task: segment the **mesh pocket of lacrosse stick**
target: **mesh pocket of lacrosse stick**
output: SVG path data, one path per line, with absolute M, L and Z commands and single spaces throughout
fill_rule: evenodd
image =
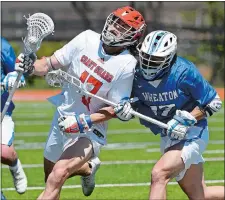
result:
M 27 28 L 28 32 L 27 35 L 23 41 L 25 45 L 25 50 L 27 54 L 29 54 L 33 52 L 36 52 L 40 47 L 42 40 L 48 35 L 54 32 L 54 23 L 52 19 L 47 15 L 43 13 L 35 13 L 27 18 L 24 16 L 27 20 Z
M 45 79 L 48 84 L 49 85 L 53 87 L 62 87 L 63 83 L 63 82 L 62 78 L 58 75 L 57 71 L 50 71 L 52 72 L 48 72 L 45 76 Z
M 45 77 L 46 82 L 51 86 L 56 87 L 62 87 L 63 83 L 69 83 L 76 87 L 78 90 L 76 92 L 81 94 L 83 90 L 84 91 L 90 92 L 94 87 L 95 86 L 90 83 L 81 83 L 81 81 L 76 77 L 72 76 L 66 72 L 60 69 L 57 70 L 54 70 L 47 73 Z

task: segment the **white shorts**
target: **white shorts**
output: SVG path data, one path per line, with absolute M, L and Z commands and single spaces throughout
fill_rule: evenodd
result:
M 175 177 L 176 181 L 180 181 L 184 176 L 187 170 L 188 169 L 189 169 L 192 164 L 196 164 L 204 162 L 202 155 L 207 146 L 209 138 L 209 137 L 208 127 L 201 128 L 203 127 L 193 127 L 189 129 L 191 130 L 189 131 L 193 131 L 196 135 L 197 131 L 199 133 L 197 138 L 191 139 L 186 140 L 183 147 L 181 156 L 185 165 L 185 169 L 182 171 Z M 161 143 L 160 148 L 161 146 L 161 151 L 164 155 L 164 153 L 167 148 L 172 146 L 180 142 L 181 141 L 175 140 L 170 140 L 168 136 L 164 136 L 166 137 L 161 137 Z
M 2 135 L 1 140 L 1 144 L 7 145 L 10 146 L 12 145 L 14 138 L 14 123 L 11 116 L 7 115 L 6 114 L 2 122 L 1 137 Z
M 93 157 L 98 155 L 100 151 L 100 149 L 103 145 L 98 142 L 98 135 L 99 131 L 97 130 L 92 131 L 94 132 L 90 132 L 83 134 L 78 134 L 72 137 L 68 137 L 64 135 L 62 135 L 60 130 L 58 126 L 58 119 L 59 115 L 57 111 L 56 112 L 53 119 L 51 129 L 49 133 L 47 141 L 45 146 L 44 155 L 45 158 L 54 163 L 56 163 L 59 159 L 63 152 L 70 146 L 76 142 L 78 138 L 85 137 L 89 139 L 92 142 L 94 154 Z

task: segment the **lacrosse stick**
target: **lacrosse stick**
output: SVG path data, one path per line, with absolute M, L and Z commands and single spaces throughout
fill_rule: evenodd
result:
M 51 86 L 57 87 L 61 87 L 63 83 L 65 81 L 73 85 L 78 88 L 78 91 L 77 92 L 81 94 L 85 94 L 90 97 L 96 98 L 105 103 L 108 105 L 115 107 L 117 104 L 108 100 L 93 94 L 89 92 L 92 87 L 92 85 L 85 85 L 77 78 L 65 72 L 60 69 L 52 71 L 48 73 L 47 72 L 46 79 L 47 83 Z M 168 125 L 164 123 L 154 119 L 132 110 L 131 113 L 133 115 L 137 117 L 147 121 L 151 123 L 155 124 L 162 128 L 167 129 L 168 129 Z
M 23 39 L 24 47 L 24 53 L 25 55 L 29 55 L 34 53 L 38 51 L 41 45 L 42 40 L 47 36 L 52 33 L 54 32 L 54 23 L 52 19 L 47 15 L 43 13 L 35 13 L 27 18 L 25 17 L 27 21 L 27 28 L 28 32 L 24 40 Z M 4 117 L 12 99 L 17 87 L 23 73 L 24 72 L 19 72 L 16 80 L 12 88 L 9 93 L 9 95 L 6 102 L 2 112 L 1 115 L 1 121 L 2 121 Z

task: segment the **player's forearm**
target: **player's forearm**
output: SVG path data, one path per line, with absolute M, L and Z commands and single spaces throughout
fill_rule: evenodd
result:
M 206 105 L 200 108 L 201 107 L 195 107 L 193 111 L 190 113 L 198 120 L 202 119 L 202 118 L 211 116 L 215 113 L 219 111 L 222 107 L 222 102 L 218 94 L 216 94 L 215 98 L 210 102 Z
M 60 63 L 58 61 L 54 55 L 50 56 L 52 57 L 44 57 L 35 61 L 34 66 L 34 75 L 41 76 L 42 76 L 46 75 L 49 71 L 58 69 L 62 67 Z
M 91 119 L 94 124 L 100 123 L 111 119 L 115 116 L 114 111 L 112 107 L 106 107 L 99 110 L 99 111 L 90 115 Z
M 197 121 L 203 119 L 205 117 L 206 117 L 204 112 L 202 110 L 201 111 L 199 107 L 195 107 L 190 113 L 193 114 L 191 115 L 195 117 Z

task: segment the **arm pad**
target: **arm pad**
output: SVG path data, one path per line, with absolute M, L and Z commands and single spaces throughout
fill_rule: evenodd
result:
M 221 109 L 222 105 L 222 102 L 218 94 L 217 94 L 213 100 L 208 104 L 204 107 L 200 109 L 205 113 L 207 117 L 211 116 L 216 112 L 217 112 Z

